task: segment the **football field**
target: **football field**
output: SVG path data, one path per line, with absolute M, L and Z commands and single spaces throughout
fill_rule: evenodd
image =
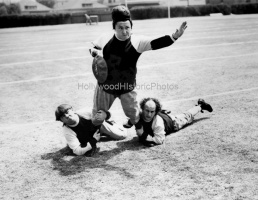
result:
M 149 148 L 140 145 L 133 128 L 128 130 L 128 137 L 121 141 L 110 141 L 102 140 L 98 143 L 99 151 L 94 157 L 74 156 L 67 155 L 66 143 L 62 134 L 62 124 L 55 121 L 55 110 L 58 105 L 65 103 L 71 104 L 75 110 L 91 111 L 93 104 L 93 97 L 96 80 L 91 69 L 92 59 L 88 50 L 92 41 L 102 34 L 113 33 L 111 22 L 101 22 L 97 25 L 73 24 L 65 25 L 0 29 L 0 189 L 0 199 L 85 199 L 90 200 L 109 199 L 126 200 L 137 199 L 196 200 L 258 200 L 258 15 L 232 15 L 228 16 L 173 18 L 169 19 L 133 20 L 133 34 L 146 35 L 154 38 L 172 34 L 186 20 L 188 26 L 183 36 L 169 47 L 162 49 L 143 53 L 138 61 L 137 86 L 138 101 L 145 97 L 154 97 L 160 100 L 164 109 L 170 110 L 175 114 L 181 113 L 196 105 L 198 98 L 202 98 L 213 106 L 214 111 L 210 113 L 199 113 L 192 124 L 177 132 L 166 137 L 166 142 L 162 145 Z M 112 118 L 120 123 L 126 120 L 119 99 L 116 100 L 111 108 Z

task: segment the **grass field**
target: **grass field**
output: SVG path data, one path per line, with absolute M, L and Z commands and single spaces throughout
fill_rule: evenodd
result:
M 90 26 L 80 24 L 4 29 L 0 29 L 0 148 L 0 199 L 130 199 L 207 200 L 258 200 L 258 50 L 258 15 L 230 15 L 232 16 L 159 19 L 134 21 L 133 34 L 143 34 L 153 37 L 171 34 L 184 21 L 188 21 L 188 27 L 183 37 L 170 47 L 160 50 L 143 53 L 138 63 L 137 86 L 138 100 L 148 96 L 160 98 L 164 108 L 170 109 L 175 114 L 183 112 L 196 104 L 198 98 L 202 97 L 213 106 L 215 112 L 199 114 L 193 124 L 167 137 L 163 145 L 147 148 L 140 145 L 132 128 L 128 132 L 128 138 L 122 141 L 102 141 L 98 144 L 99 152 L 92 158 L 80 156 L 76 157 L 67 155 L 67 148 L 61 130 L 62 124 L 55 121 L 54 112 L 58 104 L 67 103 L 72 104 L 75 110 L 92 110 L 94 87 L 96 82 L 91 70 L 92 59 L 88 52 L 89 43 L 103 33 L 113 32 L 111 22 L 105 22 Z M 121 109 L 120 103 L 117 99 L 111 109 L 114 119 L 121 123 L 126 119 Z

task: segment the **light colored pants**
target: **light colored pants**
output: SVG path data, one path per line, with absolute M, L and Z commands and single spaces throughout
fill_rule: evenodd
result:
M 193 120 L 195 115 L 199 113 L 201 111 L 201 107 L 200 106 L 196 106 L 183 113 L 178 115 L 173 115 L 169 114 L 169 115 L 174 123 L 174 131 L 177 131 L 181 129 L 185 126 L 191 123 L 192 123 Z
M 140 114 L 139 116 L 140 111 L 136 97 L 137 97 L 137 93 L 134 91 L 117 96 L 112 94 L 106 93 L 108 92 L 103 91 L 103 89 L 97 85 L 96 85 L 94 97 L 93 104 L 92 116 L 95 116 L 96 112 L 100 110 L 108 111 L 117 97 L 120 98 L 121 103 L 123 110 L 125 114 L 130 120 L 132 124 L 136 124 L 139 120 L 140 118 Z
M 119 125 L 114 122 L 111 122 L 109 123 L 105 121 L 102 124 L 100 129 L 100 133 L 103 133 L 107 135 L 116 140 L 121 140 L 126 138 L 127 134 L 127 130 L 123 127 Z M 111 123 L 113 124 L 110 124 Z

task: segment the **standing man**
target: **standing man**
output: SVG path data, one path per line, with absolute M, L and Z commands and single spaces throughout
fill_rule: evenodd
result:
M 107 77 L 102 82 L 98 81 L 94 96 L 93 116 L 98 110 L 102 110 L 106 111 L 110 109 L 114 101 L 117 97 L 120 99 L 125 115 L 129 118 L 128 122 L 123 126 L 129 128 L 135 125 L 136 129 L 142 128 L 138 121 L 140 120 L 138 103 L 136 99 L 137 94 L 134 90 L 136 85 L 137 61 L 141 54 L 146 51 L 160 49 L 172 45 L 184 32 L 187 26 L 187 22 L 183 22 L 179 29 L 175 33 L 158 38 L 153 40 L 147 37 L 134 35 L 131 34 L 133 24 L 131 18 L 129 10 L 124 6 L 113 7 L 112 14 L 114 34 L 110 36 L 106 34 L 93 42 L 93 47 L 90 51 L 93 57 L 100 55 L 103 57 L 107 66 Z
M 86 26 L 88 22 L 91 26 L 91 24 L 92 22 L 90 16 L 86 14 L 85 13 L 86 21 Z
M 151 146 L 158 145 L 163 143 L 166 135 L 177 131 L 181 129 L 185 126 L 191 123 L 196 115 L 204 110 L 211 112 L 213 111 L 212 107 L 202 99 L 198 99 L 198 105 L 197 105 L 185 112 L 181 114 L 177 115 L 173 115 L 169 112 L 161 109 L 161 105 L 158 99 L 152 98 L 145 98 L 140 102 L 140 106 L 142 110 L 141 114 L 141 118 L 140 120 L 142 125 L 141 129 L 137 130 L 137 134 L 141 143 L 146 146 Z
M 114 139 L 119 140 L 124 139 L 127 133 L 126 129 L 117 125 L 117 124 L 113 122 L 107 121 L 110 117 L 110 113 L 100 110 L 92 117 L 91 117 L 89 112 L 85 115 L 80 115 L 74 112 L 71 105 L 66 104 L 62 104 L 58 106 L 55 112 L 56 120 L 63 122 L 63 132 L 66 139 L 68 145 L 75 155 L 82 155 L 87 154 L 91 156 L 95 153 L 96 149 L 96 144 L 100 139 L 100 134 L 104 134 L 109 136 Z

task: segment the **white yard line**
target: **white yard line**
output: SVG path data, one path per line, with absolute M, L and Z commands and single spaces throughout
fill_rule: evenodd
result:
M 251 33 L 241 34 L 233 34 L 223 35 L 217 34 L 219 35 L 211 37 L 209 36 L 196 37 L 192 37 L 186 38 L 188 37 L 182 38 L 179 39 L 183 41 L 191 40 L 195 40 L 210 39 L 216 39 L 220 38 L 235 37 L 247 36 L 252 35 L 257 35 L 257 33 L 255 32 Z
M 242 57 L 246 56 L 257 55 L 258 53 L 257 51 L 256 53 L 244 54 L 233 55 L 227 56 L 212 57 L 199 59 L 194 59 L 181 61 L 177 61 L 161 63 L 154 64 L 148 65 L 144 65 L 138 68 L 138 70 L 139 70 L 156 66 L 160 66 L 163 65 L 180 63 L 195 62 L 208 60 L 221 59 L 225 59 L 237 57 Z M 89 73 L 79 74 L 70 75 L 54 77 L 51 77 L 39 79 L 33 79 L 17 81 L 4 82 L 0 83 L 0 86 L 3 86 L 11 84 L 18 84 L 30 82 L 35 82 L 49 80 L 60 79 L 74 77 L 81 76 L 85 76 L 92 75 L 92 73 L 90 71 Z
M 162 49 L 162 50 L 171 51 L 181 49 L 185 49 L 197 47 L 217 46 L 233 45 L 237 45 L 253 43 L 257 43 L 258 41 L 258 40 L 253 40 L 255 41 L 241 42 L 223 43 L 217 44 L 199 45 L 183 47 L 175 47 Z M 89 46 L 85 46 L 83 47 L 69 48 L 65 48 L 56 50 L 52 50 L 38 51 L 26 52 L 22 52 L 10 54 L 4 54 L 0 55 L 0 57 L 8 56 L 30 54 L 40 54 L 45 52 L 49 53 L 50 52 L 57 52 L 68 51 L 80 49 L 87 49 L 92 48 Z M 0 64 L 0 66 L 3 65 L 10 65 L 8 64 Z
M 227 43 L 211 44 L 203 45 L 199 45 L 189 46 L 183 47 L 167 48 L 161 49 L 161 51 L 169 51 L 183 49 L 193 48 L 208 47 L 223 46 L 238 45 L 254 43 L 258 43 L 258 40 L 253 41 L 243 42 Z
M 256 90 L 258 90 L 258 87 L 255 87 L 251 88 L 237 90 L 224 92 L 215 94 L 205 95 L 196 96 L 188 98 L 173 100 L 167 101 L 163 101 L 162 104 L 166 104 L 174 102 L 181 102 L 185 101 L 196 100 L 200 98 L 206 98 L 220 96 L 228 95 L 232 94 L 236 94 L 244 92 L 248 92 Z M 0 126 L 0 130 L 13 129 L 21 128 L 23 127 L 40 125 L 48 123 L 52 123 L 57 122 L 54 120 L 49 120 L 45 121 L 33 122 L 21 124 L 2 125 Z M 114 115 L 114 113 L 118 113 L 122 110 L 120 109 L 115 109 L 111 111 Z M 85 109 L 81 109 L 79 110 L 83 110 Z
M 82 44 L 91 43 L 91 41 L 82 41 L 84 40 L 78 41 L 72 41 L 74 40 L 69 41 L 65 41 L 65 39 L 58 41 L 46 41 L 48 40 L 41 42 L 29 42 L 23 41 L 22 46 L 17 44 L 12 44 L 4 46 L 6 47 L 0 48 L 0 51 L 13 50 L 23 49 L 27 49 L 28 47 L 33 48 L 43 47 L 48 46 L 46 47 L 52 46 L 56 46 L 66 44 Z M 5 48 L 9 46 L 12 48 Z M 39 44 L 40 45 L 35 45 L 35 44 Z M 25 46 L 24 44 L 25 42 Z
M 214 94 L 208 95 L 198 96 L 196 96 L 189 98 L 174 100 L 161 102 L 166 104 L 168 103 L 177 102 L 189 101 L 192 100 L 196 100 L 200 98 L 207 98 L 211 97 L 222 96 L 227 95 L 240 93 L 244 92 L 248 92 L 256 90 L 258 90 L 258 87 L 254 87 L 252 88 L 242 89 L 238 90 L 230 91 Z
M 78 59 L 82 59 L 87 58 L 92 56 L 89 55 L 87 56 L 71 57 L 67 58 L 53 59 L 40 60 L 34 61 L 18 62 L 17 62 L 12 63 L 0 64 L 0 68 L 2 66 L 7 66 L 18 65 L 27 64 L 36 63 L 47 62 L 60 61 L 71 60 Z
M 18 62 L 10 63 L 0 64 L 0 66 L 6 67 L 14 65 L 30 64 L 34 63 L 45 62 L 50 62 L 57 61 L 68 60 L 79 59 L 92 57 L 89 54 L 88 56 L 72 57 L 68 58 L 52 59 L 40 60 L 34 61 Z M 210 47 L 215 46 L 238 45 L 254 43 L 256 43 L 258 42 L 256 39 L 255 41 L 241 42 L 229 43 L 211 44 L 206 45 L 190 46 L 183 47 L 167 48 L 161 50 L 164 51 L 171 51 L 180 49 L 184 49 L 200 47 L 205 47 L 209 46 Z M 86 48 L 91 48 L 89 47 L 83 47 Z M 61 50 L 59 51 L 63 51 L 65 50 Z M 38 52 L 36 53 L 40 53 L 42 52 Z M 71 48 L 71 49 L 75 49 L 74 48 Z M 76 49 L 78 49 L 79 48 L 75 48 Z M 26 54 L 25 52 L 24 54 Z
M 256 53 L 244 54 L 233 55 L 225 56 L 212 57 L 197 59 L 188 60 L 180 61 L 171 62 L 161 63 L 149 65 L 142 66 L 138 69 L 141 69 L 157 66 L 171 64 L 182 63 L 191 62 L 195 62 L 208 60 L 221 59 L 225 59 L 237 57 L 242 57 L 246 56 L 257 55 L 258 53 L 258 52 L 254 52 Z
M 17 84 L 21 84 L 31 82 L 45 81 L 52 80 L 60 79 L 69 78 L 75 77 L 84 76 L 92 75 L 92 72 L 88 72 L 90 73 L 77 74 L 73 75 L 60 76 L 56 77 L 51 77 L 39 79 L 30 79 L 28 80 L 14 81 L 2 83 L 0 83 L 0 87 L 2 85 Z
M 89 44 L 92 42 L 86 41 L 80 41 L 76 42 L 72 41 L 70 42 L 66 42 L 63 40 L 61 41 L 59 42 L 61 43 L 53 43 L 53 41 L 46 42 L 46 41 L 41 43 L 44 43 L 41 45 L 35 45 L 35 46 L 30 44 L 29 47 L 32 48 L 46 47 L 52 46 L 56 46 L 66 44 L 64 45 L 77 44 L 78 46 L 78 42 L 80 44 Z M 9 45 L 11 46 L 15 46 L 11 48 L 1 48 L 0 51 L 16 50 L 21 49 L 21 50 L 26 49 L 28 49 L 28 46 L 17 46 L 17 44 L 15 45 Z M 56 47 L 59 48 L 61 47 Z M 48 51 L 47 49 L 46 51 Z M 33 45 L 33 42 L 32 43 Z
M 30 54 L 39 54 L 53 52 L 57 52 L 68 51 L 80 49 L 86 49 L 90 47 L 84 46 L 83 47 L 79 47 L 67 48 L 58 49 L 50 50 L 34 51 L 22 52 L 17 53 L 1 54 L 0 57 L 8 56 L 21 55 L 27 54 L 25 55 Z
M 236 34 L 221 35 L 221 32 L 230 32 L 228 31 L 216 31 L 220 34 L 218 34 L 215 36 L 211 36 L 203 37 L 205 36 L 199 37 L 192 37 L 186 38 L 186 37 L 179 39 L 182 41 L 193 40 L 210 39 L 214 39 L 226 37 L 231 37 L 235 36 L 237 37 L 242 36 L 255 35 L 257 34 L 255 31 L 250 33 L 238 34 L 240 33 Z M 30 45 L 30 47 L 35 48 L 47 46 L 52 46 L 59 45 L 64 43 L 63 39 L 60 43 L 51 43 L 51 44 L 44 42 L 44 44 L 40 45 L 34 45 L 36 46 Z M 15 48 L 0 48 L 0 51 L 14 50 L 21 49 L 26 49 L 29 47 L 27 46 L 19 47 L 16 43 Z M 81 42 L 83 41 L 77 41 L 79 42 L 67 42 L 64 44 L 79 44 L 77 43 L 89 44 L 92 42 L 90 41 Z M 9 54 L 4 54 L 0 55 L 1 56 L 17 55 L 27 53 L 25 52 L 19 52 L 21 53 Z M 78 47 L 77 46 L 76 48 L 71 48 L 67 50 L 78 49 Z M 50 52 L 47 50 L 43 51 L 41 52 Z M 35 53 L 33 52 L 28 52 L 28 54 L 31 53 Z M 56 50 L 51 50 L 51 52 L 55 51 Z M 60 51 L 58 48 L 56 51 Z M 216 33 L 217 32 L 215 31 L 212 33 Z M 245 32 L 247 31 L 245 30 L 244 30 Z M 155 36 L 158 37 L 158 35 Z M 85 47 L 80 47 L 83 48 Z M 190 31 L 189 33 L 191 33 Z M 56 40 L 55 42 L 57 42 Z M 37 50 L 36 52 L 38 52 Z

